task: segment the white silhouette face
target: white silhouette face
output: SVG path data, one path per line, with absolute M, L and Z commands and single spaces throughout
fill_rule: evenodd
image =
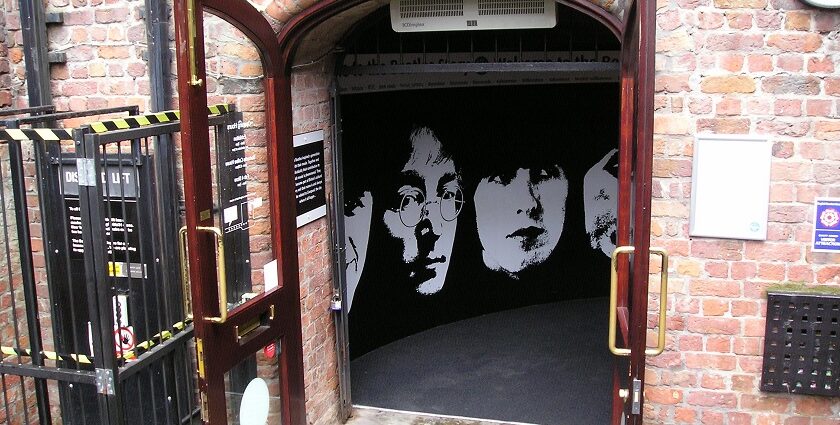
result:
M 601 250 L 609 258 L 616 246 L 617 229 L 618 175 L 618 149 L 612 149 L 597 163 L 587 172 L 584 178 L 583 187 L 586 231 L 589 236 L 592 248 Z
M 486 177 L 479 182 L 474 197 L 479 239 L 482 245 L 484 263 L 490 269 L 505 272 L 514 277 L 522 270 L 542 263 L 556 247 L 563 230 L 568 192 L 568 180 L 559 165 L 540 168 L 520 168 L 511 173 Z
M 401 199 L 400 204 L 385 210 L 383 220 L 389 233 L 402 243 L 402 259 L 409 268 L 409 279 L 419 293 L 427 295 L 442 290 L 448 268 L 457 224 L 457 216 L 463 202 L 459 180 L 453 161 L 442 153 L 440 142 L 431 130 L 425 127 L 413 132 L 410 139 L 412 146 L 411 154 L 399 176 L 397 199 Z
M 352 306 L 353 296 L 358 284 L 365 263 L 369 238 L 372 213 L 372 196 L 370 191 L 365 191 L 359 199 L 348 200 L 345 209 L 344 221 L 345 225 L 345 268 L 347 288 L 347 303 L 349 312 Z

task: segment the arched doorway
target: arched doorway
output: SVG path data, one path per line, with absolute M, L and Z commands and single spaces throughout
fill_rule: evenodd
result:
M 609 257 L 616 244 L 619 41 L 608 28 L 585 14 L 564 6 L 557 6 L 558 23 L 549 29 L 394 33 L 387 5 L 360 22 L 338 47 L 336 83 L 339 108 L 337 201 L 344 211 L 343 229 L 345 274 L 344 307 L 348 313 L 351 395 L 355 405 L 526 423 L 608 423 L 613 359 L 606 348 L 609 286 Z
M 595 16 L 622 39 L 621 66 L 619 73 L 621 113 L 618 162 L 618 197 L 616 245 L 633 245 L 635 252 L 631 267 L 627 262 L 612 260 L 615 273 L 609 316 L 618 330 L 610 329 L 610 339 L 619 334 L 619 345 L 630 350 L 614 349 L 614 353 L 622 355 L 629 354 L 629 363 L 617 362 L 610 397 L 613 401 L 612 422 L 641 423 L 641 413 L 647 307 L 648 246 L 652 109 L 653 32 L 654 6 L 652 2 L 630 3 L 625 11 L 625 23 L 621 23 L 587 3 L 575 4 L 575 8 Z M 330 19 L 356 21 L 352 15 L 376 9 L 375 4 L 350 1 L 342 2 L 320 2 L 302 12 L 285 25 L 277 38 L 279 45 L 270 49 L 272 57 L 278 59 L 268 67 L 272 75 L 268 82 L 272 121 L 270 127 L 277 147 L 282 150 L 291 145 L 292 133 L 290 83 L 291 65 L 303 40 L 316 33 L 322 45 L 332 46 L 341 35 L 317 25 L 322 24 L 329 26 L 335 22 Z M 285 370 L 283 387 L 291 396 L 291 403 L 287 407 L 292 423 L 303 423 L 296 420 L 302 418 L 302 388 L 295 383 L 299 365 L 292 363 Z M 289 187 L 288 165 L 281 154 L 272 157 L 272 164 L 277 173 L 277 187 Z M 194 99 L 187 78 L 183 78 L 182 108 L 188 112 Z M 294 339 L 295 321 L 299 332 L 299 317 L 294 317 L 294 308 L 290 308 L 283 322 L 290 323 L 286 334 Z M 190 238 L 190 245 L 197 251 L 203 248 L 212 252 L 209 240 L 196 236 Z M 214 277 L 205 271 L 206 276 L 194 276 L 200 287 L 213 287 Z M 281 207 L 290 195 L 281 191 L 273 193 L 273 200 Z M 192 227 L 201 222 L 202 208 L 196 207 L 193 213 Z M 293 245 L 287 234 L 276 238 L 279 247 Z M 281 208 L 274 208 L 277 223 L 285 223 Z M 423 200 L 418 204 L 421 215 L 427 213 L 429 202 Z M 184 43 L 179 43 L 183 63 L 189 60 Z M 193 119 L 200 123 L 201 117 L 186 113 L 185 126 Z M 210 335 L 223 327 L 216 323 L 207 327 Z M 292 275 L 285 272 L 288 263 L 284 259 L 281 263 L 283 277 Z M 181 25 L 179 40 L 188 31 L 188 25 Z M 291 343 L 292 356 L 299 356 L 299 348 Z M 235 20 L 236 12 L 222 12 L 227 17 Z M 210 312 L 214 301 L 203 301 Z M 231 8 L 220 3 L 219 10 L 224 11 Z M 187 6 L 182 4 L 181 13 L 186 13 Z M 204 389 L 212 393 L 213 384 Z M 185 72 L 178 75 L 189 75 L 187 68 L 182 68 Z M 200 76 L 203 70 L 199 69 L 196 78 Z M 201 289 L 193 294 L 201 295 Z

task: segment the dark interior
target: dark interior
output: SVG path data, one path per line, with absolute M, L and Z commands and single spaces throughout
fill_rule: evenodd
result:
M 598 84 L 518 85 L 496 88 L 423 90 L 341 96 L 342 154 L 345 191 L 349 191 L 364 169 L 387 169 L 390 142 L 405 135 L 388 129 L 412 121 L 403 117 L 415 113 L 428 117 L 424 122 L 441 123 L 440 137 L 462 141 L 449 151 L 464 164 L 466 202 L 460 216 L 445 289 L 429 297 L 397 291 L 399 270 L 393 271 L 378 258 L 399 249 L 371 225 L 368 257 L 349 316 L 352 396 L 353 405 L 536 424 L 604 424 L 609 422 L 614 361 L 607 347 L 609 261 L 603 253 L 592 248 L 584 228 L 582 181 L 589 167 L 618 142 L 618 86 L 615 82 Z M 563 165 L 569 185 L 562 239 L 544 265 L 514 279 L 483 269 L 475 229 L 475 208 L 470 201 L 479 178 L 469 179 L 470 163 L 502 163 L 507 156 L 519 156 L 523 150 L 538 156 L 559 154 L 567 158 Z M 553 29 L 394 34 L 385 8 L 361 23 L 342 45 L 347 56 L 339 63 L 350 64 L 356 54 L 531 51 L 568 52 L 570 59 L 580 52 L 618 52 L 621 45 L 606 28 L 582 13 L 558 5 L 558 25 Z M 386 210 L 374 200 L 374 217 Z M 510 143 L 502 148 L 493 144 L 495 139 Z M 446 126 L 454 120 L 465 124 Z

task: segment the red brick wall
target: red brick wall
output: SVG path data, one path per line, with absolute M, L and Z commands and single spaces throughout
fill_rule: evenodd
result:
M 329 424 L 337 422 L 338 402 L 338 376 L 335 331 L 330 305 L 333 289 L 330 239 L 327 219 L 323 218 L 297 229 L 300 270 L 300 283 L 305 374 L 307 419 L 309 424 Z M 293 118 L 295 134 L 323 129 L 325 134 L 325 160 L 326 184 L 328 196 L 332 196 L 332 122 L 329 88 L 333 66 L 332 62 L 328 59 L 293 70 Z
M 10 10 L 7 13 L 7 6 L 5 1 L 0 4 L 0 28 L 4 28 L 0 32 L 0 108 L 8 107 L 12 104 L 11 81 L 11 74 L 10 76 L 11 66 L 8 58 L 9 52 L 7 44 L 7 32 L 5 29 L 7 26 L 6 17 Z
M 839 422 L 840 403 L 837 399 L 766 394 L 758 391 L 765 306 L 763 288 L 780 280 L 822 285 L 840 285 L 840 256 L 811 253 L 807 246 L 815 196 L 840 196 L 840 78 L 836 74 L 840 13 L 807 8 L 795 0 L 667 0 L 659 1 L 652 242 L 671 251 L 668 351 L 649 362 L 646 413 L 649 423 L 818 425 Z M 51 50 L 66 51 L 69 64 L 52 66 L 56 106 L 73 110 L 124 104 L 148 105 L 148 78 L 142 53 L 146 38 L 136 1 L 73 0 L 52 2 L 49 11 L 65 11 L 65 25 L 50 30 Z M 774 141 L 769 234 L 766 243 L 688 238 L 693 136 L 703 132 L 769 134 Z M 328 305 L 332 291 L 331 260 L 327 222 L 323 218 L 299 229 L 301 296 L 308 423 L 334 424 L 338 405 L 334 327 Z M 327 161 L 331 159 L 330 62 L 295 69 L 293 83 L 295 133 L 325 129 Z M 26 102 L 18 16 L 0 11 L 4 25 L 0 40 L 0 107 L 7 91 L 17 103 Z M 315 1 L 277 1 L 260 5 L 276 28 Z M 253 97 L 236 97 L 241 109 L 258 120 L 263 110 Z M 16 8 L 17 1 L 4 0 L 5 12 Z
M 812 253 L 808 244 L 813 218 L 813 201 L 816 196 L 840 196 L 840 148 L 838 144 L 840 83 L 834 69 L 840 64 L 835 34 L 840 28 L 840 13 L 810 8 L 795 0 L 674 0 L 658 2 L 654 183 L 652 244 L 667 247 L 671 254 L 667 352 L 649 361 L 646 414 L 650 423 L 725 424 L 840 424 L 840 399 L 765 393 L 759 391 L 766 304 L 763 290 L 769 285 L 785 281 L 817 285 L 840 286 L 840 255 Z M 768 240 L 759 242 L 688 237 L 693 139 L 699 133 L 741 133 L 768 135 L 774 143 L 773 148 Z

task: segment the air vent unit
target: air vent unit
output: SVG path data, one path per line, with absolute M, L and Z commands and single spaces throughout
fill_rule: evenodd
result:
M 554 0 L 391 0 L 390 9 L 392 28 L 398 32 L 446 31 L 467 30 L 514 29 L 541 28 L 550 28 L 556 25 L 556 4 Z

